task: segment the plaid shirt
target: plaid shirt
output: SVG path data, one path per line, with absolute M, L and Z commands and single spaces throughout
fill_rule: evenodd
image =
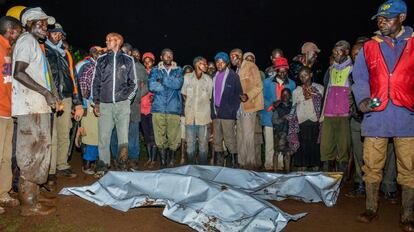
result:
M 96 63 L 94 60 L 91 60 L 91 62 L 87 64 L 85 64 L 85 69 L 84 67 L 83 71 L 80 76 L 79 81 L 80 87 L 84 98 L 89 98 L 91 93 L 91 88 L 94 71 Z

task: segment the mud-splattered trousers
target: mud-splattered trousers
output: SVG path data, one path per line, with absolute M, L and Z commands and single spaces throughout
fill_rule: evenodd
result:
M 50 165 L 51 153 L 51 113 L 43 113 L 41 114 L 37 114 L 21 115 L 17 116 L 17 128 L 16 155 L 17 163 L 20 168 L 20 174 L 22 179 L 36 184 L 42 184 L 46 182 Z

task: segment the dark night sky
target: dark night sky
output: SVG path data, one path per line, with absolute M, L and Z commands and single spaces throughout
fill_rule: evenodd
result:
M 175 59 L 181 65 L 191 63 L 193 58 L 198 55 L 206 56 L 211 61 L 215 53 L 222 50 L 227 52 L 235 47 L 239 47 L 246 51 L 255 52 L 258 65 L 263 69 L 270 64 L 269 56 L 272 49 L 278 47 L 283 49 L 289 58 L 299 53 L 301 45 L 307 41 L 314 41 L 322 50 L 320 61 L 325 66 L 333 44 L 340 39 L 345 39 L 353 43 L 356 37 L 363 35 L 370 36 L 376 29 L 375 21 L 371 21 L 370 17 L 375 14 L 382 0 L 371 1 L 365 0 L 330 1 L 324 0 L 307 1 L 289 0 L 285 1 L 269 0 L 212 0 L 208 1 L 194 0 L 149 0 L 145 1 L 135 0 L 92 0 L 86 1 L 40 0 L 14 1 L 0 0 L 2 16 L 10 6 L 18 5 L 42 7 L 46 13 L 55 17 L 62 25 L 68 36 L 69 43 L 86 49 L 95 44 L 104 46 L 105 35 L 112 31 L 121 33 L 127 42 L 143 51 L 154 51 L 157 57 L 161 49 L 165 47 L 172 48 L 175 52 Z M 413 26 L 414 18 L 410 13 L 414 10 L 414 1 L 406 0 L 408 7 L 408 16 L 405 25 Z

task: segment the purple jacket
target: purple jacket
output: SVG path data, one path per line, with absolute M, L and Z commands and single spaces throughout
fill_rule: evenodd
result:
M 375 137 L 410 137 L 414 136 L 414 112 L 410 112 L 408 109 L 394 105 L 390 100 L 385 110 L 378 112 L 371 112 L 364 114 L 361 129 L 362 136 Z M 356 59 L 353 71 L 353 80 L 354 78 L 353 92 L 358 106 L 364 99 L 370 98 L 369 75 L 364 55 L 364 51 L 362 47 Z M 404 39 L 411 37 L 413 31 L 412 27 L 404 26 L 405 32 L 395 40 L 384 36 L 379 36 L 379 38 L 383 40 L 380 44 L 381 51 L 387 65 L 388 69 L 392 71 L 395 64 L 399 58 L 406 44 L 406 40 Z M 392 47 L 384 41 L 387 40 L 395 45 Z

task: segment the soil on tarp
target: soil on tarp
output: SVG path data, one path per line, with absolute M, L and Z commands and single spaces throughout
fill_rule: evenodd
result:
M 162 215 L 163 208 L 149 207 L 131 209 L 126 213 L 107 207 L 101 207 L 75 196 L 58 196 L 57 212 L 51 216 L 41 217 L 19 217 L 19 208 L 7 209 L 6 213 L 0 216 L 0 232 L 11 232 L 116 232 L 135 232 L 193 231 L 190 227 L 171 221 Z M 386 232 L 399 231 L 399 205 L 392 205 L 381 197 L 380 202 L 379 219 L 370 224 L 361 224 L 356 221 L 356 216 L 364 210 L 365 198 L 348 198 L 343 194 L 351 190 L 352 184 L 348 183 L 342 189 L 337 203 L 334 207 L 328 208 L 322 203 L 305 203 L 293 200 L 277 201 L 271 202 L 284 211 L 292 214 L 305 212 L 309 214 L 296 222 L 290 221 L 284 231 L 289 232 L 323 231 L 336 232 Z M 58 184 L 53 194 L 57 193 L 64 187 L 84 186 L 94 183 L 96 179 L 81 172 L 81 158 L 76 153 L 71 162 L 73 169 L 79 176 L 75 179 L 67 179 L 63 177 L 58 177 Z M 139 166 L 143 168 L 146 161 L 142 160 Z

